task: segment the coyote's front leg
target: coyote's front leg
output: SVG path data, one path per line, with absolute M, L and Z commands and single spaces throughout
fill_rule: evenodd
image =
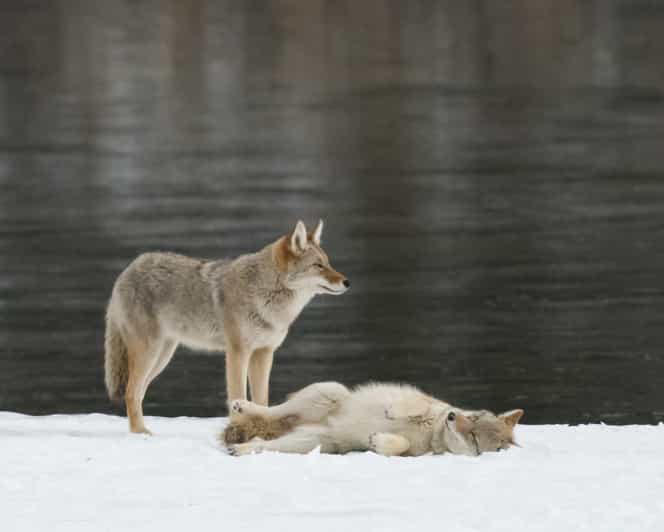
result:
M 250 353 L 245 349 L 235 347 L 227 349 L 226 356 L 226 368 L 227 396 L 229 403 L 236 399 L 246 399 L 247 383 L 247 379 Z
M 406 452 L 410 447 L 410 443 L 408 439 L 398 434 L 382 432 L 378 432 L 369 436 L 369 450 L 385 456 L 397 456 Z
M 249 361 L 248 376 L 252 401 L 260 405 L 268 406 L 269 384 L 270 373 L 272 367 L 274 350 L 270 347 L 265 347 L 254 351 Z

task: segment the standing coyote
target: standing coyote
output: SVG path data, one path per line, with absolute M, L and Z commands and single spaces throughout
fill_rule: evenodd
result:
M 485 410 L 469 411 L 459 409 L 425 394 L 412 386 L 392 384 L 372 384 L 361 386 L 351 391 L 337 382 L 325 382 L 310 385 L 291 396 L 285 403 L 272 407 L 263 406 L 244 400 L 236 400 L 231 403 L 231 421 L 222 436 L 232 455 L 242 455 L 266 450 L 290 453 L 307 453 L 319 446 L 324 454 L 368 450 L 387 456 L 398 455 L 417 456 L 430 452 L 437 454 L 448 452 L 457 454 L 476 455 L 489 451 L 500 451 L 514 444 L 513 429 L 523 414 L 523 410 L 514 410 L 498 415 Z
M 105 341 L 105 381 L 110 399 L 120 399 L 124 393 L 130 431 L 149 434 L 143 422 L 142 402 L 149 385 L 170 361 L 176 348 L 181 343 L 195 348 L 226 351 L 227 396 L 229 400 L 246 398 L 246 384 L 248 376 L 253 402 L 267 406 L 269 379 L 274 352 L 284 340 L 291 325 L 308 302 L 317 294 L 342 294 L 351 286 L 345 276 L 333 269 L 320 244 L 323 225 L 322 219 L 310 235 L 302 221 L 298 222 L 292 234 L 281 238 L 256 253 L 243 255 L 232 261 L 207 261 L 170 253 L 146 253 L 134 260 L 117 278 L 107 310 Z

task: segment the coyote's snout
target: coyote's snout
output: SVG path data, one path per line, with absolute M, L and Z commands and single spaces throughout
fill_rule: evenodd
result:
M 146 253 L 134 260 L 120 275 L 115 283 L 106 316 L 105 358 L 106 385 L 110 398 L 119 399 L 124 395 L 131 432 L 148 432 L 143 421 L 142 402 L 149 385 L 165 368 L 180 343 L 196 348 L 226 352 L 227 395 L 229 400 L 246 398 L 246 384 L 248 378 L 253 402 L 267 406 L 269 379 L 274 352 L 284 340 L 290 326 L 308 302 L 317 294 L 342 294 L 351 286 L 345 276 L 334 269 L 321 246 L 322 220 L 309 235 L 300 220 L 293 232 L 255 253 L 243 255 L 231 261 L 213 261 L 196 259 L 172 253 Z
M 429 452 L 474 455 L 506 449 L 515 444 L 513 430 L 523 414 L 523 410 L 514 410 L 497 415 L 485 410 L 471 411 L 459 409 L 425 394 L 414 387 L 390 384 L 372 384 L 359 387 L 351 391 L 339 383 L 325 382 L 310 385 L 294 394 L 283 404 L 268 408 L 245 400 L 232 401 L 231 410 L 231 421 L 222 436 L 232 455 L 241 455 L 265 450 L 292 453 L 307 453 L 319 446 L 322 453 L 343 453 L 351 451 L 371 450 L 380 454 L 418 456 Z

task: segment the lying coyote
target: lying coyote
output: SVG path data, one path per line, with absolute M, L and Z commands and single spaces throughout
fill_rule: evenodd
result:
M 285 403 L 270 408 L 244 400 L 236 400 L 231 403 L 231 420 L 222 437 L 232 455 L 242 455 L 264 451 L 274 451 L 290 453 L 307 453 L 319 446 L 322 453 L 340 453 L 369 450 L 387 456 L 417 456 L 430 452 L 436 454 L 449 453 L 475 455 L 490 451 L 499 451 L 515 444 L 513 430 L 523 413 L 520 409 L 497 415 L 485 410 L 469 411 L 459 409 L 425 394 L 412 386 L 392 384 L 369 384 L 350 390 L 337 382 L 325 382 L 310 385 L 292 395 Z
M 148 387 L 170 361 L 178 345 L 183 344 L 196 348 L 226 352 L 227 395 L 230 400 L 246 398 L 246 385 L 248 377 L 253 401 L 264 405 L 268 404 L 268 386 L 274 351 L 280 346 L 298 315 L 316 294 L 343 294 L 350 284 L 344 275 L 335 270 L 321 247 L 322 220 L 309 235 L 300 220 L 292 233 L 254 253 L 243 255 L 233 260 L 201 260 L 171 253 L 146 253 L 134 260 L 117 278 L 107 310 L 105 344 L 105 380 L 109 396 L 114 400 L 124 397 L 131 431 L 149 433 L 144 424 L 142 402 Z

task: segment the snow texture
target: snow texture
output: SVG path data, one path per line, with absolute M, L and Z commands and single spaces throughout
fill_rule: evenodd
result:
M 333 531 L 337 532 L 409 530 L 456 531 L 664 531 L 664 426 L 518 426 L 516 436 L 523 447 L 476 457 L 445 455 L 414 458 L 388 458 L 365 452 L 342 456 L 266 454 L 237 458 L 227 455 L 216 439 L 226 419 L 170 418 L 147 418 L 147 424 L 156 434 L 152 437 L 127 434 L 126 419 L 99 414 L 34 417 L 0 412 L 0 530 L 8 532 L 25 531 L 161 531 Z

